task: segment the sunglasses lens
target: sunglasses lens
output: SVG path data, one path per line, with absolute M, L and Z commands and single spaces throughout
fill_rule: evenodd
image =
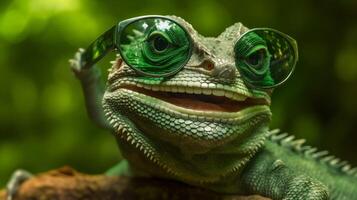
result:
M 242 36 L 235 45 L 236 63 L 238 69 L 245 81 L 255 87 L 262 88 L 272 88 L 284 82 L 289 77 L 293 70 L 297 61 L 297 47 L 295 40 L 284 34 L 271 29 L 253 29 Z
M 153 76 L 165 76 L 173 74 L 179 71 L 186 63 L 190 57 L 191 49 L 191 41 L 186 31 L 177 23 L 168 19 L 160 18 L 144 18 L 132 22 L 123 28 L 119 40 L 119 46 L 121 55 L 126 63 L 134 69 L 143 74 Z

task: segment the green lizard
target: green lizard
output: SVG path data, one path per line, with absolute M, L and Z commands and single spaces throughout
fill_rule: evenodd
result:
M 269 131 L 271 116 L 270 106 L 272 89 L 282 83 L 290 76 L 297 60 L 297 47 L 295 41 L 288 36 L 272 29 L 248 29 L 240 23 L 232 25 L 216 38 L 200 36 L 190 24 L 178 17 L 146 16 L 124 21 L 115 26 L 99 38 L 86 50 L 80 49 L 71 63 L 72 69 L 81 82 L 86 100 L 86 106 L 90 117 L 99 125 L 113 131 L 121 151 L 125 159 L 106 173 L 110 175 L 123 175 L 168 178 L 223 193 L 250 194 L 258 194 L 275 199 L 293 200 L 300 199 L 323 200 L 327 199 L 346 200 L 357 199 L 357 169 L 322 151 L 303 145 L 304 140 L 297 140 L 277 130 Z M 99 69 L 92 65 L 112 49 L 117 49 L 120 53 L 110 69 L 105 92 L 101 82 Z M 19 171 L 9 183 L 9 194 L 13 195 L 16 188 L 29 175 Z

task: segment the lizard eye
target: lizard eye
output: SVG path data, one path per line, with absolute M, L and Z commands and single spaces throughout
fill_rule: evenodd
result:
M 264 63 L 265 59 L 266 61 L 267 51 L 266 53 L 265 49 L 260 49 L 252 53 L 245 58 L 246 63 L 252 67 L 257 69 L 261 68 Z
M 148 18 L 140 19 L 127 25 L 123 29 L 119 39 L 121 56 L 126 63 L 140 74 L 148 76 L 157 77 L 168 76 L 177 73 L 188 61 L 191 55 L 192 44 L 191 39 L 187 31 L 183 27 L 173 20 L 165 18 L 151 17 Z
M 168 49 L 170 45 L 170 43 L 167 38 L 166 38 L 162 35 L 158 33 L 150 35 L 150 36 L 148 40 L 152 47 L 155 52 L 161 53 Z
M 253 29 L 242 35 L 235 45 L 234 49 L 235 51 L 236 66 L 245 82 L 250 86 L 258 88 L 272 88 L 277 86 L 286 81 L 292 72 L 297 61 L 297 46 L 295 40 L 284 34 L 275 30 L 266 28 L 260 28 L 256 29 Z

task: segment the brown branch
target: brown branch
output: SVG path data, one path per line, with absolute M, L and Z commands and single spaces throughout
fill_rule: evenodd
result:
M 64 167 L 59 169 L 47 172 L 39 175 L 23 183 L 16 196 L 15 200 L 36 199 L 47 200 L 51 199 L 68 200 L 74 200 L 81 199 L 92 200 L 106 199 L 104 200 L 117 199 L 153 199 L 157 200 L 176 199 L 183 199 L 187 200 L 194 199 L 232 200 L 269 200 L 259 196 L 223 196 L 213 192 L 172 181 L 157 179 L 118 177 L 110 177 L 102 175 L 89 175 L 80 173 L 69 167 Z M 5 200 L 5 192 L 3 189 L 0 193 L 0 200 Z

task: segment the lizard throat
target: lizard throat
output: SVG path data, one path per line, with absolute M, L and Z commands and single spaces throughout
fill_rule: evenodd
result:
M 241 101 L 233 100 L 223 96 L 219 96 L 200 94 L 177 93 L 173 92 L 155 91 L 142 88 L 134 86 L 124 86 L 123 88 L 131 90 L 145 95 L 153 97 L 172 104 L 181 107 L 194 110 L 206 111 L 227 112 L 237 112 L 246 108 L 257 105 L 266 105 L 268 104 L 265 100 L 261 99 L 255 99 L 247 97 L 246 99 Z

